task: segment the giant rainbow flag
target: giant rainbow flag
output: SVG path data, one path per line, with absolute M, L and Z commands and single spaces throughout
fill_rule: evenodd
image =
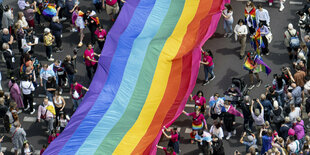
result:
M 109 33 L 99 61 L 98 68 L 88 91 L 83 101 L 69 122 L 63 133 L 52 142 L 44 153 L 48 155 L 53 154 L 79 154 L 83 155 L 88 154 L 156 154 L 156 146 L 161 136 L 161 130 L 164 125 L 169 126 L 182 112 L 187 100 L 195 85 L 199 69 L 201 57 L 201 48 L 204 43 L 215 31 L 221 15 L 221 11 L 226 0 L 127 0 L 117 20 Z

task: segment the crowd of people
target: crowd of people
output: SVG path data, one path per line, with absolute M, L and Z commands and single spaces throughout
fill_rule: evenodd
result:
M 238 20 L 234 29 L 232 29 L 234 20 L 233 15 L 233 10 L 231 4 L 225 4 L 225 9 L 222 13 L 224 23 L 225 37 L 230 37 L 235 33 L 235 39 L 241 44 L 240 59 L 244 61 L 244 67 L 249 73 L 250 83 L 245 87 L 242 80 L 233 81 L 231 87 L 221 95 L 220 93 L 216 93 L 209 98 L 211 99 L 206 99 L 202 90 L 197 91 L 196 95 L 190 95 L 189 102 L 195 102 L 194 112 L 190 113 L 183 111 L 184 114 L 192 119 L 191 143 L 196 143 L 201 153 L 218 155 L 229 154 L 241 154 L 254 155 L 259 154 L 274 155 L 272 154 L 281 155 L 287 154 L 294 155 L 306 155 L 310 154 L 310 136 L 306 134 L 310 126 L 310 71 L 310 55 L 309 51 L 310 47 L 310 1 L 307 0 L 305 6 L 296 13 L 296 17 L 299 17 L 299 30 L 294 29 L 293 24 L 289 23 L 284 33 L 284 44 L 288 52 L 288 56 L 292 66 L 283 66 L 281 70 L 273 70 L 273 80 L 269 82 L 265 87 L 266 91 L 258 97 L 248 95 L 248 92 L 255 87 L 261 87 L 262 80 L 259 76 L 260 73 L 265 72 L 269 75 L 268 66 L 262 62 L 261 57 L 267 57 L 270 53 L 268 45 L 272 41 L 272 37 L 270 26 L 271 22 L 268 10 L 263 8 L 261 4 L 255 5 L 252 1 L 248 1 L 244 9 L 244 18 Z M 157 146 L 168 154 L 180 154 L 180 140 L 176 125 L 168 129 L 164 126 L 162 131 L 165 137 L 169 139 L 168 147 Z M 224 139 L 229 141 L 232 135 L 236 135 L 236 117 L 243 119 L 242 129 L 237 132 L 241 135 L 240 142 L 246 149 L 228 153 L 223 144 Z M 203 65 L 205 76 L 203 85 L 206 85 L 215 78 L 213 70 L 214 66 L 214 61 L 212 52 L 208 49 L 201 49 L 203 57 L 201 63 Z M 252 50 L 246 53 L 247 41 L 250 37 Z M 285 0 L 280 0 L 280 11 L 283 11 Z M 211 126 L 206 125 L 208 119 L 213 122 Z M 273 0 L 268 0 L 269 6 L 273 5 Z M 258 82 L 253 81 L 255 76 Z M 170 130 L 170 135 L 165 132 Z M 303 116 L 304 111 L 307 115 Z
M 47 127 L 46 133 L 48 138 L 40 153 L 41 155 L 47 147 L 64 129 L 70 120 L 70 116 L 75 112 L 88 89 L 77 81 L 75 76 L 78 71 L 76 64 L 76 60 L 78 56 L 78 51 L 86 44 L 86 49 L 83 55 L 83 61 L 86 67 L 87 76 L 90 83 L 95 73 L 100 55 L 95 52 L 95 45 L 100 52 L 103 49 L 107 33 L 100 21 L 103 17 L 98 14 L 105 9 L 111 21 L 114 22 L 121 8 L 125 2 L 124 0 L 93 0 L 94 9 L 81 9 L 79 0 L 18 0 L 15 6 L 3 5 L 2 0 L 0 4 L 1 51 L 1 57 L 6 67 L 6 73 L 2 72 L 9 82 L 6 84 L 9 89 L 4 89 L 0 88 L 0 118 L 3 120 L 6 132 L 10 133 L 15 154 L 21 154 L 30 155 L 35 153 L 31 144 L 27 139 L 27 135 L 22 126 L 23 123 L 19 116 L 21 112 L 27 115 L 34 115 L 37 110 L 37 122 L 45 122 Z M 64 55 L 64 49 L 62 45 L 64 30 L 69 28 L 71 33 L 79 33 L 79 42 L 76 43 L 76 48 L 69 50 L 73 51 L 73 55 Z M 73 106 L 65 110 L 68 101 L 62 96 L 63 92 L 71 94 L 70 95 Z M 36 103 L 34 97 L 39 93 L 44 92 L 46 96 L 43 101 L 43 103 Z M 38 53 L 45 50 L 45 59 L 38 59 Z M 84 37 L 89 34 L 90 36 L 89 42 L 85 42 Z M 57 55 L 63 59 L 55 59 L 52 55 Z M 89 33 L 85 33 L 86 26 L 89 30 Z M 18 8 L 16 14 L 13 7 Z M 4 140 L 2 136 L 0 143 Z M 51 63 L 42 63 L 47 61 Z M 38 108 L 34 108 L 36 104 Z

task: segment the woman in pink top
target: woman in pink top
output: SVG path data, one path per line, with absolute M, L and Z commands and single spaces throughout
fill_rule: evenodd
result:
M 95 59 L 95 55 L 96 56 L 100 57 L 100 54 L 98 54 L 93 51 L 93 47 L 91 43 L 88 43 L 87 45 L 87 49 L 85 50 L 84 55 L 85 62 L 88 78 L 91 80 L 93 76 L 96 71 L 98 61 Z
M 23 99 L 22 101 L 21 93 L 20 89 L 14 77 L 13 76 L 9 82 L 8 86 L 9 88 L 10 96 L 13 100 L 14 101 L 17 103 L 17 108 L 19 109 L 24 108 Z M 20 110 L 19 112 L 21 112 Z
M 196 108 L 195 111 L 196 112 L 188 113 L 187 112 L 183 110 L 183 113 L 188 116 L 191 116 L 192 118 L 192 132 L 190 133 L 192 140 L 191 138 L 191 143 L 195 142 L 194 141 L 195 135 L 196 135 L 198 130 L 202 130 L 204 126 L 206 130 L 208 130 L 206 122 L 204 115 L 200 113 L 200 108 Z
M 100 25 L 96 31 L 95 32 L 96 37 L 97 35 L 98 42 L 97 40 L 99 47 L 100 51 L 102 51 L 105 41 L 105 40 L 107 33 L 105 29 L 102 29 L 104 28 Z
M 203 98 L 203 93 L 200 89 L 195 96 L 192 96 L 192 94 L 190 94 L 190 101 L 195 101 L 195 106 L 196 108 L 200 108 L 202 114 L 204 114 L 206 107 L 206 100 L 204 96 Z
M 200 63 L 204 65 L 205 78 L 205 82 L 204 80 L 203 85 L 205 85 L 209 83 L 209 81 L 210 81 L 212 81 L 215 77 L 213 70 L 214 69 L 213 56 L 212 52 L 209 49 L 205 51 L 202 49 L 201 48 L 203 56 L 203 61 L 200 61 Z M 209 79 L 208 76 L 209 72 L 211 75 L 211 76 L 210 80 Z

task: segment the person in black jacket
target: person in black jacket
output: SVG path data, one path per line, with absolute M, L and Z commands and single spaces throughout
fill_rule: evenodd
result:
M 216 155 L 225 155 L 225 153 L 222 140 L 215 136 L 212 138 L 212 145 L 213 153 L 211 154 Z
M 76 59 L 76 55 L 75 54 L 72 58 L 70 55 L 67 55 L 62 64 L 67 74 L 67 75 L 69 86 L 70 87 L 73 82 L 74 76 L 77 71 L 74 66 L 72 62 L 72 61 Z
M 50 25 L 50 28 L 52 33 L 55 37 L 56 46 L 55 49 L 56 52 L 61 52 L 63 51 L 62 46 L 62 33 L 63 25 L 61 24 L 58 16 L 54 16 L 52 19 L 52 21 Z
M 4 118 L 4 117 L 6 114 L 8 110 L 8 108 L 5 104 L 5 99 L 4 98 L 0 98 L 0 118 Z
M 3 54 L 4 58 L 6 62 L 7 72 L 7 78 L 9 78 L 14 75 L 11 74 L 13 73 L 12 71 L 14 70 L 15 58 L 13 51 L 9 48 L 9 44 L 5 43 L 2 45 L 3 51 L 4 49 Z
M 251 100 L 250 98 L 248 95 L 244 97 L 244 101 L 241 105 L 241 109 L 244 116 L 244 121 L 243 126 L 244 124 L 244 130 L 248 129 L 246 128 L 249 127 L 252 131 L 253 122 L 254 122 L 252 117 L 251 114 L 250 107 L 251 109 L 251 102 L 250 104 Z
M 96 42 L 95 32 L 99 25 L 99 20 L 96 16 L 96 15 L 95 11 L 92 11 L 88 10 L 85 15 L 86 15 L 85 18 L 86 22 L 85 22 L 87 25 L 90 31 L 91 37 L 91 42 L 93 46 Z

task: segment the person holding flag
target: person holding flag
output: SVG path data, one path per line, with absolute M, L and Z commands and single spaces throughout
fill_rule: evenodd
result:
M 258 73 L 261 72 L 265 72 L 268 76 L 271 72 L 271 69 L 264 63 L 260 55 L 255 53 L 256 52 L 252 52 L 248 53 L 244 60 L 244 69 L 245 69 L 249 71 L 250 80 L 251 84 L 248 89 L 250 90 L 254 88 L 254 75 L 253 75 L 254 73 L 256 77 L 258 81 L 259 82 L 255 85 L 258 87 L 260 86 L 262 82 L 260 78 Z

